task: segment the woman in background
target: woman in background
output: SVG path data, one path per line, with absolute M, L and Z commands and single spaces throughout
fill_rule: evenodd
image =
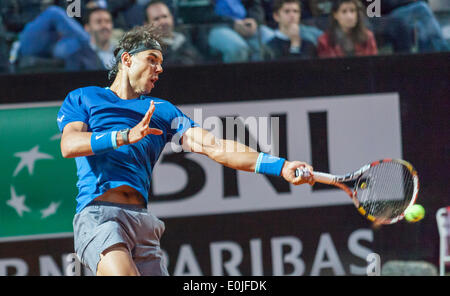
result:
M 353 56 L 376 55 L 378 51 L 375 38 L 372 32 L 365 27 L 364 20 L 364 15 L 362 5 L 359 0 L 335 0 L 332 9 L 330 16 L 330 27 L 318 40 L 318 47 L 317 49 L 319 57 L 336 57 Z

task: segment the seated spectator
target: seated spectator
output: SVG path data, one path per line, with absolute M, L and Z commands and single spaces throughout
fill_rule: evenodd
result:
M 418 52 L 424 52 L 445 51 L 450 49 L 443 35 L 441 28 L 430 7 L 425 1 L 417 0 L 384 0 L 380 6 L 382 18 L 374 17 L 369 19 L 372 27 L 376 35 L 383 44 L 392 45 L 394 52 L 412 52 L 415 46 Z
M 161 0 L 154 0 L 147 4 L 145 9 L 146 15 L 146 24 L 150 24 L 156 27 L 159 27 L 161 34 L 161 40 L 164 44 L 163 51 L 164 49 L 164 65 L 193 65 L 202 62 L 203 58 L 199 52 L 185 35 L 180 32 L 174 31 L 174 18 L 167 5 Z
M 316 49 L 314 43 L 318 39 L 316 38 L 323 33 L 318 28 L 319 33 L 314 36 L 306 34 L 309 32 L 301 32 L 305 30 L 301 24 L 300 26 L 301 9 L 300 0 L 275 0 L 273 7 L 273 19 L 278 23 L 278 28 L 275 32 L 275 36 L 267 44 L 272 54 L 272 59 L 297 58 L 308 58 L 316 56 Z M 303 33 L 306 33 L 304 37 Z
M 17 54 L 19 43 L 18 38 L 20 33 L 24 28 L 26 24 L 30 22 L 51 5 L 54 5 L 57 0 L 44 0 L 46 1 L 38 0 L 0 0 L 0 28 L 0 52 L 1 50 L 0 56 L 3 56 L 2 66 L 7 68 L 9 71 L 14 72 L 17 60 Z
M 3 19 L 3 23 L 5 28 L 8 32 L 12 32 L 17 34 L 21 32 L 24 28 L 26 24 L 32 21 L 40 14 L 49 6 L 53 4 L 56 1 L 30 0 L 0 0 L 0 13 Z
M 89 34 L 83 30 L 82 26 L 75 20 L 67 16 L 66 11 L 60 7 L 56 6 L 50 6 L 36 17 L 34 20 L 26 24 L 19 36 L 19 43 L 18 55 L 19 65 L 25 63 L 29 66 L 44 60 L 59 61 L 64 62 L 69 56 L 73 54 L 81 48 L 81 44 L 89 42 Z
M 222 61 L 226 63 L 235 62 L 242 62 L 264 60 L 263 44 L 273 37 L 273 30 L 265 25 L 264 16 L 264 11 L 260 0 L 217 0 L 215 3 L 215 13 L 228 22 L 221 24 L 217 24 L 213 26 L 209 33 L 208 42 L 212 54 L 217 53 L 221 53 Z
M 381 6 L 381 17 L 372 17 L 368 18 L 368 25 L 370 29 L 374 34 L 377 41 L 377 45 L 382 54 L 384 52 L 391 53 L 389 52 L 398 53 L 408 53 L 412 52 L 415 44 L 414 38 L 414 28 L 410 27 L 409 20 L 388 15 L 393 8 L 392 3 L 397 1 L 397 5 L 402 5 L 396 0 L 385 0 Z M 372 3 L 365 3 L 366 7 Z
M 114 60 L 114 54 L 115 44 L 112 40 L 112 36 L 113 24 L 111 15 L 109 11 L 105 8 L 97 7 L 93 7 L 85 12 L 84 27 L 85 31 L 89 33 L 90 37 L 90 46 L 97 55 L 102 62 L 104 69 L 108 69 L 111 67 Z
M 378 51 L 375 39 L 373 33 L 367 29 L 364 23 L 364 14 L 360 0 L 335 0 L 333 4 L 330 16 L 330 26 L 326 33 L 319 37 L 318 44 L 318 53 L 319 57 L 334 57 L 353 56 L 376 55 Z
M 62 63 L 64 69 L 69 70 L 96 70 L 105 68 L 102 62 L 91 47 L 90 44 L 91 37 L 76 20 L 68 16 L 63 8 L 56 6 L 50 6 L 33 20 L 25 26 L 24 30 L 20 33 L 18 54 L 19 66 L 25 64 L 30 67 L 40 63 L 52 65 L 59 65 L 58 60 Z

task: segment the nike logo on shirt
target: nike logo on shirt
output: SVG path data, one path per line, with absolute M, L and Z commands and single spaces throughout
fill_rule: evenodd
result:
M 101 138 L 107 134 L 100 134 L 102 135 L 98 135 L 94 138 L 97 140 Z

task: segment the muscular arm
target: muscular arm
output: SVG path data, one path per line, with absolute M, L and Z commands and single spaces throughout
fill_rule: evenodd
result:
M 213 134 L 201 128 L 195 127 L 185 131 L 182 139 L 183 147 L 185 150 L 205 155 L 222 165 L 238 170 L 241 170 L 249 172 L 254 172 L 259 153 L 253 149 L 247 146 L 232 140 L 217 139 Z M 285 161 L 281 174 L 282 177 L 287 181 L 295 185 L 306 183 L 312 184 L 313 182 L 312 178 L 304 179 L 300 177 L 295 177 L 295 168 L 307 167 L 312 173 L 312 167 L 303 162 L 297 161 Z
M 231 168 L 246 171 L 254 171 L 256 161 L 258 157 L 259 153 L 249 147 L 234 141 L 228 140 L 218 139 L 208 131 L 201 128 L 195 127 L 196 128 L 191 128 L 184 133 L 183 138 L 183 148 L 189 151 L 202 154 L 223 165 Z

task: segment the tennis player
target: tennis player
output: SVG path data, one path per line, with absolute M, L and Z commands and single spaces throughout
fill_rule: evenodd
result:
M 75 158 L 78 178 L 78 191 L 76 213 L 73 221 L 75 250 L 82 263 L 86 265 L 97 275 L 168 275 L 159 242 L 165 229 L 164 223 L 147 210 L 148 195 L 153 168 L 166 143 L 178 138 L 185 150 L 202 154 L 221 164 L 234 169 L 278 176 L 295 185 L 313 183 L 311 166 L 304 162 L 287 160 L 253 150 L 246 146 L 234 141 L 218 139 L 194 122 L 168 101 L 148 96 L 163 71 L 162 66 L 163 60 L 162 51 L 155 29 L 148 26 L 136 27 L 124 35 L 115 51 L 116 64 L 108 74 L 113 81 L 112 86 L 104 88 L 93 86 L 76 89 L 67 95 L 58 113 L 57 122 L 62 133 L 61 151 L 64 158 Z M 295 177 L 295 171 L 298 167 L 310 172 L 310 177 Z

